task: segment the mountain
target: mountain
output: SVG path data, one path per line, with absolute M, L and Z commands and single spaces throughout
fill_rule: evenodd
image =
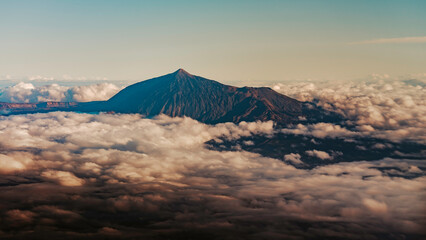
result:
M 180 116 L 187 116 L 205 123 L 230 122 L 250 121 L 259 120 L 282 120 L 286 121 L 301 114 L 302 103 L 296 100 L 277 93 L 269 88 L 251 88 L 247 87 L 239 88 L 222 84 L 218 82 L 192 75 L 182 69 L 177 70 L 179 71 L 156 78 L 134 84 L 124 89 L 107 101 L 108 109 L 115 112 L 126 113 L 139 113 L 148 117 L 152 117 L 162 113 L 173 117 Z
M 138 113 L 150 118 L 160 114 L 164 114 L 174 117 L 188 116 L 201 122 L 208 123 L 254 121 L 259 120 L 263 121 L 272 120 L 280 124 L 298 122 L 305 119 L 311 121 L 323 120 L 330 116 L 311 103 L 304 103 L 278 93 L 269 88 L 263 87 L 258 88 L 248 87 L 236 87 L 222 84 L 218 82 L 191 74 L 180 68 L 175 72 L 128 86 L 107 101 L 83 103 L 71 103 L 67 104 L 49 103 L 52 107 L 39 108 L 37 104 L 29 108 L 20 108 L 18 103 L 16 108 L 8 108 L 9 114 L 58 110 L 67 111 L 93 112 Z

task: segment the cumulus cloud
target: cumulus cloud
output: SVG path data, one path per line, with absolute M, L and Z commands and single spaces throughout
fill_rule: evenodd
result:
M 27 153 L 17 152 L 15 152 L 10 154 L 4 155 L 6 154 L 0 154 L 0 164 L 1 168 L 0 169 L 0 173 L 11 173 L 25 169 L 28 164 L 31 163 L 31 155 Z
M 373 238 L 385 237 L 391 239 L 407 236 L 421 237 L 426 215 L 421 210 L 424 198 L 424 162 L 386 159 L 370 162 L 342 163 L 318 167 L 310 170 L 298 169 L 281 161 L 245 151 L 215 151 L 206 147 L 205 141 L 225 139 L 235 139 L 256 134 L 267 135 L 273 134 L 273 122 L 206 125 L 189 118 L 170 118 L 162 115 L 154 119 L 144 119 L 139 115 L 97 115 L 57 112 L 51 113 L 2 117 L 0 121 L 0 139 L 2 168 L 8 170 L 0 172 L 1 203 L 0 214 L 0 238 L 25 238 L 37 236 L 56 238 L 63 236 L 82 239 L 98 239 L 107 236 L 114 238 L 169 238 L 178 236 L 182 238 L 214 238 L 223 239 L 229 236 L 240 236 L 244 239 L 337 238 Z M 299 154 L 287 154 L 287 161 L 297 161 L 301 158 Z M 418 176 L 408 178 L 394 177 L 393 169 L 403 176 Z M 17 157 L 19 153 L 26 157 Z
M 33 222 L 35 215 L 33 212 L 24 210 L 14 209 L 12 210 L 10 210 L 5 213 L 5 218 L 9 221 L 13 223 L 13 225 L 18 226 L 25 224 L 29 224 L 29 223 Z
M 315 149 L 313 150 L 309 150 L 305 151 L 306 154 L 310 156 L 318 158 L 322 160 L 330 160 L 334 158 L 327 153 L 328 152 L 316 150 Z
M 120 88 L 113 84 L 109 83 L 101 83 L 103 84 L 98 84 L 86 86 L 79 86 L 73 87 L 69 90 L 68 91 L 72 97 L 73 100 L 79 102 L 85 102 L 101 100 L 106 100 L 108 99 L 117 93 L 120 89 Z
M 24 103 L 28 103 L 52 101 L 73 102 L 73 101 L 82 102 L 104 100 L 108 99 L 118 92 L 120 88 L 113 84 L 109 83 L 102 83 L 93 85 L 69 87 L 61 86 L 57 84 L 53 84 L 37 87 L 30 83 L 21 82 L 13 86 L 4 88 L 0 90 L 0 102 Z
M 292 153 L 284 155 L 284 160 L 287 161 L 291 162 L 295 164 L 303 164 L 303 162 L 301 160 L 301 155 L 296 153 Z
M 84 184 L 84 180 L 81 179 L 77 177 L 73 174 L 69 172 L 63 171 L 58 171 L 48 170 L 41 173 L 41 176 L 46 178 L 50 180 L 53 180 L 59 183 L 60 185 L 65 186 L 80 186 Z
M 373 199 L 372 199 L 367 198 L 362 200 L 363 204 L 372 212 L 377 213 L 385 213 L 388 211 L 386 203 L 377 201 Z
M 292 128 L 285 128 L 281 129 L 281 132 L 286 133 L 290 133 L 300 135 L 311 135 L 318 138 L 323 138 L 327 137 L 332 138 L 345 138 L 352 137 L 361 136 L 361 134 L 357 132 L 351 131 L 339 125 L 328 123 L 319 123 L 313 124 L 308 125 L 298 124 Z
M 347 137 L 366 136 L 387 139 L 397 142 L 404 141 L 415 141 L 421 143 L 426 143 L 426 87 L 420 84 L 413 84 L 413 81 L 409 81 L 398 79 L 394 79 L 388 76 L 380 77 L 375 75 L 371 80 L 365 81 L 334 83 L 327 82 L 307 83 L 277 84 L 273 87 L 276 91 L 295 98 L 301 101 L 314 101 L 320 106 L 328 110 L 333 111 L 338 113 L 348 120 L 343 125 L 336 125 L 325 123 L 321 123 L 313 125 L 300 125 L 291 127 L 288 131 L 298 134 L 309 134 L 321 138 L 325 137 L 340 138 Z M 424 81 L 424 77 L 417 76 L 419 81 Z

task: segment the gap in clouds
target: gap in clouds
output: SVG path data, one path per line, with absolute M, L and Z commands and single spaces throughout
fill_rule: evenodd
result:
M 327 136 L 322 137 L 314 136 L 309 132 L 305 134 L 295 134 L 293 130 L 283 129 L 270 136 L 260 135 L 254 135 L 233 140 L 229 140 L 225 138 L 215 139 L 208 141 L 205 145 L 210 149 L 220 151 L 238 151 L 243 150 L 258 153 L 264 156 L 279 159 L 300 169 L 311 169 L 319 166 L 330 165 L 342 162 L 375 161 L 375 160 L 387 158 L 411 160 L 422 160 L 426 158 L 426 145 L 413 142 L 393 142 L 383 139 L 369 137 L 360 135 L 331 137 Z M 418 177 L 424 174 L 421 172 L 405 177 Z

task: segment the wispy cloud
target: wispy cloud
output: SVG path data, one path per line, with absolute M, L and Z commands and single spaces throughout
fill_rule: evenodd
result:
M 364 41 L 354 42 L 348 43 L 351 45 L 371 44 L 375 44 L 392 43 L 426 43 L 426 36 L 421 36 L 423 37 L 412 37 L 392 38 L 383 38 L 368 40 Z

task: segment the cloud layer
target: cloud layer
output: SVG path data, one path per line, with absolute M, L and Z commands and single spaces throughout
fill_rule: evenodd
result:
M 27 103 L 53 101 L 72 102 L 83 102 L 105 100 L 109 99 L 121 89 L 112 83 L 102 83 L 93 85 L 69 87 L 61 86 L 57 84 L 54 84 L 36 87 L 31 83 L 21 82 L 13 86 L 4 88 L 0 90 L 0 102 Z
M 319 137 L 343 137 L 366 136 L 387 139 L 397 142 L 410 140 L 425 144 L 426 142 L 426 88 L 424 79 L 397 80 L 391 80 L 388 75 L 383 77 L 377 76 L 373 76 L 374 80 L 348 83 L 312 83 L 278 84 L 272 87 L 277 91 L 302 101 L 315 101 L 320 106 L 328 110 L 337 112 L 349 120 L 344 124 L 350 127 L 350 130 L 342 126 L 323 123 L 312 125 L 301 125 L 295 126 L 292 132 L 303 134 L 309 134 Z
M 278 160 L 243 151 L 214 151 L 206 148 L 205 142 L 210 140 L 233 139 L 255 135 L 271 135 L 274 131 L 272 122 L 206 125 L 188 118 L 170 118 L 162 115 L 155 119 L 143 119 L 138 115 L 96 115 L 55 112 L 53 113 L 2 117 L 0 121 L 0 161 L 1 165 L 0 180 L 0 238 L 39 236 L 54 238 L 65 236 L 82 239 L 117 238 L 169 238 L 228 239 L 276 239 L 353 238 L 376 239 L 380 238 L 397 239 L 423 236 L 422 228 L 425 224 L 424 205 L 424 177 L 409 178 L 391 177 L 386 172 L 392 171 L 409 176 L 412 172 L 423 173 L 426 166 L 422 161 L 408 161 L 387 159 L 370 162 L 344 163 L 320 167 L 309 170 L 297 169 Z M 286 158 L 290 161 L 300 161 L 298 154 L 289 154 Z M 325 156 L 322 152 L 311 149 L 313 154 Z

